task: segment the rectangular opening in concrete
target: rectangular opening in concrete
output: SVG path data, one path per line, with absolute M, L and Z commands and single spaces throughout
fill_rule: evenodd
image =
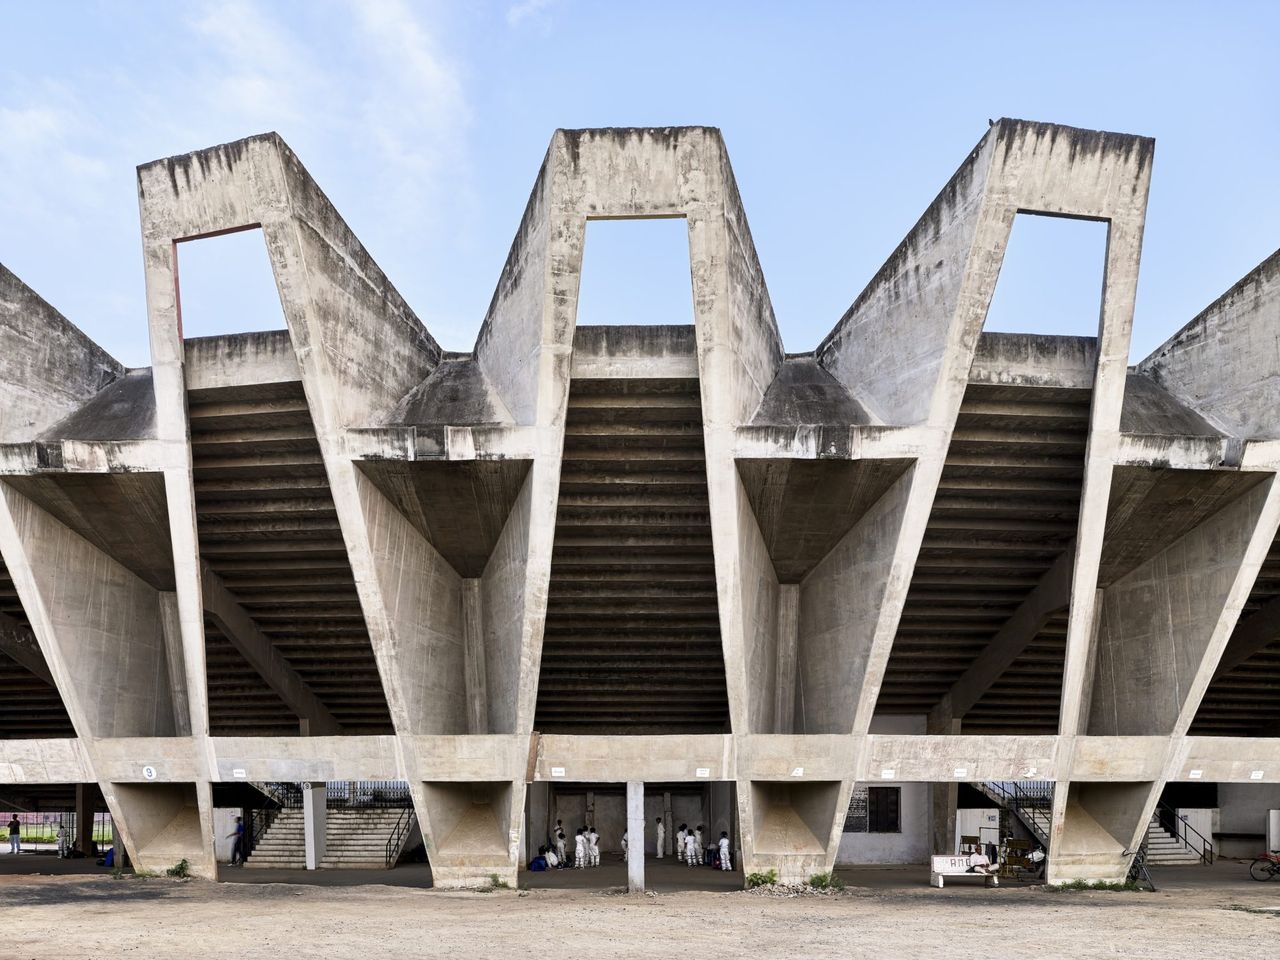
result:
M 628 828 L 626 783 L 564 783 L 540 781 L 528 785 L 519 886 L 531 888 L 607 888 L 627 884 L 627 866 L 623 843 L 624 832 L 628 846 L 634 841 Z M 733 781 L 647 782 L 644 784 L 644 817 L 645 889 L 738 889 L 742 886 L 736 792 Z M 567 867 L 542 873 L 526 869 L 543 847 L 555 852 L 558 828 L 563 834 Z M 598 835 L 599 865 L 588 859 L 587 866 L 579 870 L 574 862 L 577 831 L 593 826 Z M 678 835 L 683 826 L 693 833 L 696 858 L 692 867 L 679 847 Z M 729 870 L 720 869 L 719 840 L 724 832 L 730 841 Z M 659 821 L 662 825 L 662 849 L 659 853 Z
M 5 828 L 0 858 L 0 874 L 100 874 L 106 872 L 97 862 L 115 842 L 114 826 L 101 791 L 96 783 L 68 783 L 0 784 L 0 825 L 9 824 L 14 817 L 19 821 L 18 855 L 10 857 L 14 846 Z
M 1097 352 L 1092 340 L 1098 335 L 1108 225 L 1103 221 L 1018 214 L 958 415 L 878 701 L 879 713 L 929 712 L 945 732 L 1052 733 L 1058 729 L 1074 563 Z
M 262 230 L 255 225 L 231 232 L 186 240 L 175 245 L 175 270 L 180 328 L 185 339 L 223 334 L 285 329 L 285 321 Z
M 699 380 L 695 376 L 656 376 L 571 379 L 535 722 L 540 732 L 647 734 L 726 732 L 729 716 L 708 499 Z
M 1061 690 L 1092 390 L 1076 384 L 1059 385 L 1051 378 L 1032 373 L 1022 380 L 1001 383 L 971 382 L 966 388 L 876 707 L 879 713 L 935 713 L 939 721 L 962 720 L 959 732 L 1052 733 L 1058 729 Z
M 687 221 L 682 217 L 644 219 L 589 219 L 586 226 L 577 315 L 578 325 L 655 325 L 690 324 L 694 323 Z
M 825 858 L 827 847 L 831 836 L 840 784 L 836 782 L 751 781 L 754 819 L 754 847 L 757 854 L 776 856 Z
M 837 866 L 850 868 L 895 865 L 918 865 L 922 879 L 927 875 L 929 858 L 934 855 L 968 856 L 977 852 L 996 864 L 1002 877 L 1026 881 L 1042 881 L 1052 827 L 1054 782 L 1040 780 L 955 782 L 881 781 L 855 784 L 845 816 L 836 857 Z
M 438 859 L 465 863 L 506 856 L 508 847 L 511 815 L 512 783 L 505 781 L 442 782 L 424 783 L 427 812 L 431 820 L 430 827 Z
M 1109 225 L 1102 221 L 1021 212 L 1016 215 L 983 332 L 1032 333 L 1096 337 L 1099 329 L 1103 271 Z
M 426 858 L 408 784 L 404 781 L 332 781 L 325 783 L 232 781 L 212 784 L 215 852 L 220 865 L 230 863 L 236 854 L 237 818 L 244 824 L 244 841 L 248 854 L 244 866 L 252 870 L 308 870 L 308 817 L 312 826 L 312 869 L 368 870 L 385 877 L 385 871 L 401 864 L 425 864 Z M 253 875 L 229 874 L 223 870 L 219 879 L 252 879 Z
M 198 544 L 207 628 L 205 632 L 211 732 L 220 736 L 307 734 L 391 734 L 392 724 L 315 429 L 287 333 L 260 333 L 188 342 L 187 357 L 198 358 L 201 374 L 187 389 Z M 239 356 L 260 361 L 234 378 L 219 375 L 219 355 L 230 365 Z

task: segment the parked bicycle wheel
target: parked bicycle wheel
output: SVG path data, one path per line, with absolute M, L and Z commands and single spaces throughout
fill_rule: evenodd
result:
M 1275 875 L 1280 865 L 1265 856 L 1254 860 L 1250 866 L 1250 874 L 1253 879 L 1257 881 L 1266 881 L 1272 879 Z

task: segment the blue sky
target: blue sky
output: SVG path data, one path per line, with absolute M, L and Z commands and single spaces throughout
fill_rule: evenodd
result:
M 819 342 L 986 130 L 988 117 L 1012 116 L 1155 136 L 1157 147 L 1132 353 L 1141 357 L 1280 245 L 1280 131 L 1274 99 L 1280 84 L 1280 3 L 942 3 L 892 4 L 613 3 L 554 0 L 461 4 L 350 0 L 42 4 L 0 0 L 6 39 L 0 65 L 0 260 L 129 366 L 148 363 L 134 166 L 273 128 L 288 141 L 433 334 L 449 349 L 470 349 L 548 141 L 555 127 L 706 124 L 723 129 L 788 351 L 810 350 Z M 993 311 L 992 326 L 1090 335 L 1096 328 L 1102 240 L 1098 230 L 1064 220 L 1019 220 Z M 582 320 L 648 322 L 688 319 L 688 269 L 680 223 L 592 225 L 586 256 Z M 189 334 L 274 326 L 261 243 L 249 233 L 182 262 Z

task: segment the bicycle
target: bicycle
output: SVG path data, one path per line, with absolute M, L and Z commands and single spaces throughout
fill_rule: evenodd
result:
M 1250 864 L 1250 876 L 1256 881 L 1268 881 L 1280 873 L 1280 853 L 1270 852 L 1261 855 Z

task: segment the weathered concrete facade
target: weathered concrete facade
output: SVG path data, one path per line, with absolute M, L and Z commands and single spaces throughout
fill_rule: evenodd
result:
M 1056 878 L 1122 876 L 1166 782 L 1182 779 L 1280 782 L 1278 699 L 1279 595 L 1280 256 L 1268 260 L 1134 369 L 1127 360 L 1154 144 L 1144 138 L 1005 119 L 993 125 L 816 352 L 785 354 L 722 139 L 714 128 L 556 131 L 472 353 L 443 352 L 286 145 L 271 134 L 145 165 L 137 172 L 153 367 L 126 371 L 0 267 L 0 551 L 12 590 L 0 610 L 0 680 L 19 706 L 0 713 L 0 784 L 98 782 L 135 863 L 157 869 L 185 856 L 199 874 L 214 875 L 212 784 L 236 780 L 407 780 L 438 884 L 464 884 L 496 873 L 515 879 L 527 783 L 554 779 L 632 784 L 713 781 L 735 784 L 742 865 L 794 878 L 832 867 L 855 783 L 1038 779 L 1056 781 L 1049 873 Z M 1109 225 L 1098 334 L 1091 338 L 982 333 L 1014 219 L 1020 213 L 1095 219 Z M 694 328 L 575 328 L 586 223 L 590 218 L 682 217 L 688 225 Z M 288 331 L 183 340 L 178 256 L 183 241 L 260 228 Z M 873 715 L 926 715 L 928 734 L 871 734 Z

